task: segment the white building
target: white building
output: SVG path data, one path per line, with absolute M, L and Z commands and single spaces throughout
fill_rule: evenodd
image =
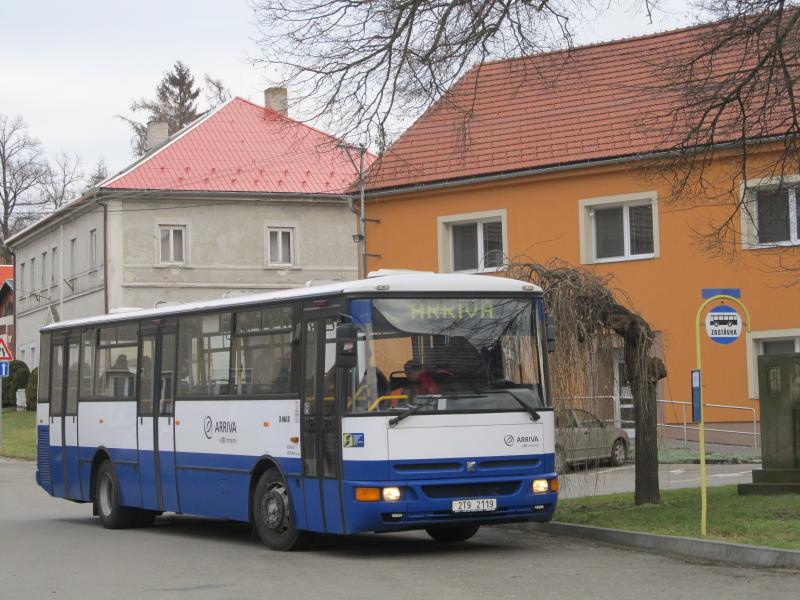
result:
M 258 106 L 240 98 L 234 98 L 167 139 L 166 123 L 150 122 L 147 135 L 151 150 L 129 167 L 86 192 L 81 197 L 7 240 L 16 260 L 16 354 L 25 353 L 34 368 L 39 328 L 52 322 L 136 307 L 147 308 L 170 302 L 185 302 L 219 297 L 223 295 L 301 286 L 310 280 L 353 279 L 357 276 L 356 217 L 349 208 L 347 190 L 358 175 L 353 163 L 335 138 L 286 117 L 286 91 L 271 89 L 265 95 L 272 108 Z

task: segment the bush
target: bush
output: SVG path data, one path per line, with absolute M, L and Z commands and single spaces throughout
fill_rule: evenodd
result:
M 23 361 L 13 360 L 9 366 L 9 377 L 3 378 L 2 383 L 2 406 L 16 406 L 16 401 L 15 393 L 19 389 L 25 389 L 28 383 L 30 372 L 27 366 Z
M 38 367 L 31 371 L 26 388 L 26 402 L 28 410 L 35 410 L 36 408 L 38 389 Z

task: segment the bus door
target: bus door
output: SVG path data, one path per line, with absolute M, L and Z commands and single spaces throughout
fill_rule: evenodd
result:
M 65 353 L 66 339 L 54 334 L 52 343 L 51 366 L 51 384 L 49 428 L 50 463 L 53 491 L 53 496 L 62 497 L 66 496 L 66 464 L 64 458 L 64 427 L 65 373 L 65 362 L 64 357 Z
M 62 431 L 63 449 L 66 489 L 66 497 L 78 500 L 82 499 L 79 463 L 78 414 L 78 393 L 80 377 L 80 349 L 81 345 L 80 334 L 68 336 L 66 345 L 65 372 L 64 415 L 62 421 L 63 427 Z
M 335 343 L 338 307 L 319 307 L 320 301 L 305 303 L 303 314 L 303 363 L 301 396 L 302 400 L 301 437 L 305 507 L 308 529 L 333 533 L 344 533 L 341 495 L 341 437 L 339 413 L 335 399 L 336 392 Z
M 176 327 L 172 324 L 163 325 L 155 322 L 141 327 L 137 407 L 137 428 L 139 472 L 143 508 L 162 511 L 178 511 L 177 489 L 175 473 L 174 438 L 174 407 L 176 348 Z

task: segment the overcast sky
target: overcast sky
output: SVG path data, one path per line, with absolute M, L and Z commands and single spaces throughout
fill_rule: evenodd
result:
M 0 114 L 23 116 L 32 134 L 41 140 L 49 158 L 62 151 L 76 152 L 83 158 L 85 169 L 90 170 L 100 157 L 104 157 L 111 173 L 120 169 L 132 160 L 129 128 L 114 115 L 127 113 L 132 99 L 151 95 L 162 75 L 178 58 L 188 65 L 200 82 L 204 73 L 223 80 L 233 93 L 259 103 L 263 102 L 263 89 L 270 84 L 268 72 L 252 66 L 248 59 L 256 54 L 254 26 L 247 0 L 75 0 L 68 1 L 0 0 L 0 18 L 4 36 L 0 65 Z M 641 11 L 629 12 L 616 8 L 614 0 L 607 0 L 613 8 L 580 32 L 579 44 L 657 32 L 691 24 L 686 4 L 678 0 L 662 0 L 661 9 L 650 24 Z

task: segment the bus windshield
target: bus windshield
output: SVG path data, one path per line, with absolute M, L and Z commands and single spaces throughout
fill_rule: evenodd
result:
M 354 370 L 347 401 L 347 413 L 363 413 L 442 412 L 528 410 L 546 405 L 541 378 L 542 369 L 541 338 L 533 300 L 514 298 L 396 298 L 392 299 L 353 300 L 350 305 L 354 324 L 358 327 L 358 365 Z

